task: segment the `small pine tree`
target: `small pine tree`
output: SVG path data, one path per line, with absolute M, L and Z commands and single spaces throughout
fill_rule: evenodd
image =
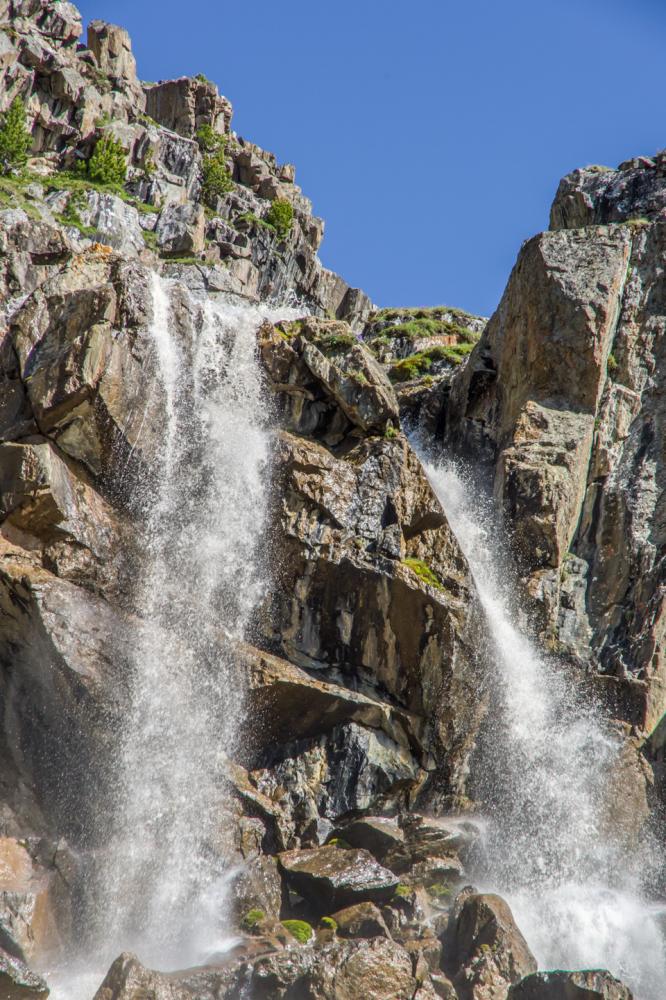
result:
M 27 127 L 25 105 L 22 99 L 16 96 L 4 116 L 0 130 L 0 168 L 4 174 L 20 170 L 25 166 L 32 143 L 32 137 Z
M 87 173 L 90 180 L 100 184 L 121 185 L 126 181 L 127 164 L 122 144 L 110 135 L 104 135 L 97 143 L 92 155 L 87 164 Z
M 272 203 L 265 221 L 274 227 L 279 238 L 283 240 L 287 238 L 293 226 L 293 207 L 290 202 L 285 199 L 276 198 Z

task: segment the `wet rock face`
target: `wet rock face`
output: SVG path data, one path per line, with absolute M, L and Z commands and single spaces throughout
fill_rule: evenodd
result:
M 49 995 L 49 990 L 45 981 L 26 967 L 21 961 L 6 954 L 0 952 L 0 994 L 7 1000 L 45 1000 Z
M 272 596 L 263 625 L 265 645 L 307 670 L 315 671 L 385 700 L 384 692 L 407 713 L 390 735 L 401 747 L 419 750 L 418 766 L 425 766 L 424 754 L 433 754 L 440 779 L 431 786 L 434 795 L 464 795 L 463 775 L 469 740 L 483 711 L 483 703 L 467 697 L 468 686 L 475 683 L 469 642 L 474 624 L 471 585 L 465 561 L 417 459 L 405 439 L 392 426 L 398 419 L 396 398 L 367 353 L 341 324 L 307 323 L 292 327 L 262 330 L 262 354 L 282 422 L 289 430 L 281 434 L 275 457 L 275 478 L 279 498 L 274 534 L 281 586 Z M 468 725 L 459 725 L 464 714 Z
M 561 971 L 536 973 L 527 977 L 509 990 L 508 1000 L 632 1000 L 633 995 L 628 988 L 606 971 L 602 970 L 593 970 L 578 972 L 569 972 Z
M 379 865 L 367 851 L 355 849 L 342 849 L 335 846 L 325 846 L 312 850 L 288 852 L 279 855 L 279 863 L 288 885 L 307 900 L 321 913 L 328 913 L 346 906 L 365 901 L 382 903 L 392 897 L 399 880 L 388 870 Z

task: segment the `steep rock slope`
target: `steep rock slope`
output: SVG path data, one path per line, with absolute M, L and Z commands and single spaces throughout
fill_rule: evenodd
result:
M 522 249 L 503 299 L 463 372 L 453 380 L 444 438 L 460 451 L 485 462 L 512 531 L 514 549 L 525 586 L 540 615 L 543 637 L 561 652 L 583 660 L 598 676 L 616 711 L 644 732 L 652 730 L 666 708 L 664 644 L 664 352 L 663 223 L 659 217 L 660 157 L 652 161 L 636 160 L 614 172 L 595 168 L 576 172 L 562 181 L 552 210 L 553 230 L 529 240 Z M 653 218 L 634 218 L 645 210 Z

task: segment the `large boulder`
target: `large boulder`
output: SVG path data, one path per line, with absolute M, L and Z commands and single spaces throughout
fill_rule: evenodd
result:
M 501 897 L 490 894 L 480 894 L 464 889 L 456 900 L 450 916 L 444 944 L 445 964 L 461 1000 L 505 1000 L 508 987 L 537 969 L 536 961 L 515 922 L 509 906 Z
M 382 902 L 392 898 L 399 881 L 389 870 L 382 867 L 367 851 L 360 849 L 343 849 L 336 846 L 325 846 L 309 850 L 283 852 L 279 857 L 279 864 L 289 887 L 302 896 L 320 913 L 328 913 L 346 906 L 365 901 Z
M 205 243 L 205 217 L 203 208 L 199 205 L 188 202 L 183 204 L 169 203 L 160 214 L 155 230 L 158 245 L 165 254 L 176 255 L 198 255 L 203 251 Z
M 94 477 L 114 480 L 120 455 L 140 457 L 147 447 L 154 456 L 160 445 L 162 403 L 155 393 L 145 400 L 145 370 L 155 371 L 154 348 L 148 333 L 154 306 L 149 272 L 135 261 L 123 261 L 107 247 L 95 245 L 46 279 L 15 314 L 10 335 L 14 353 L 7 358 L 16 386 L 16 419 L 25 427 L 26 411 L 31 412 L 37 428 L 73 459 L 82 463 Z M 5 436 L 16 437 L 12 426 L 8 426 Z
M 183 77 L 178 79 L 165 81 L 145 87 L 146 109 L 148 115 L 163 126 L 187 138 L 193 139 L 200 127 L 206 125 L 212 127 L 215 132 L 222 133 L 229 131 L 232 113 L 231 105 L 226 99 L 218 94 L 217 87 L 210 81 L 197 77 Z
M 117 86 L 130 85 L 137 87 L 136 62 L 132 53 L 131 41 L 128 32 L 121 27 L 99 20 L 94 20 L 88 24 L 88 47 L 95 57 L 100 72 L 111 79 Z
M 87 195 L 87 204 L 80 214 L 83 223 L 94 231 L 94 237 L 98 242 L 111 246 L 125 257 L 138 255 L 145 247 L 138 211 L 134 206 L 128 204 L 116 195 L 91 190 Z
M 627 987 L 605 970 L 587 970 L 576 972 L 557 971 L 553 972 L 541 972 L 530 975 L 511 987 L 508 994 L 508 1000 L 632 1000 L 633 994 Z
M 309 995 L 320 1000 L 357 1000 L 361 996 L 367 1000 L 410 1000 L 415 996 L 418 985 L 413 974 L 411 957 L 399 945 L 382 937 L 334 946 L 329 955 L 323 954 L 308 978 Z
M 373 902 L 362 902 L 335 912 L 331 916 L 337 926 L 337 932 L 340 936 L 358 938 L 391 937 L 380 910 Z
M 262 352 L 273 386 L 284 395 L 282 399 L 291 428 L 301 433 L 326 433 L 325 424 L 330 420 L 332 425 L 326 434 L 333 444 L 345 433 L 345 424 L 339 421 L 342 416 L 351 425 L 365 432 L 383 433 L 388 425 L 399 425 L 398 405 L 392 386 L 370 352 L 352 333 L 346 324 L 309 318 L 271 328 L 267 325 L 262 331 Z M 340 415 L 336 423 L 336 410 Z

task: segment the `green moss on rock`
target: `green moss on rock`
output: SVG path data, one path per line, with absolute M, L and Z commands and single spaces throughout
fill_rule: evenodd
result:
M 444 590 L 442 582 L 436 574 L 424 561 L 413 558 L 406 558 L 401 561 L 421 580 L 427 584 L 439 590 Z
M 266 917 L 265 913 L 261 909 L 253 908 L 242 918 L 241 925 L 245 930 L 251 933 L 255 931 L 260 923 L 264 921 Z
M 311 940 L 314 935 L 313 929 L 311 925 L 305 921 L 292 919 L 282 921 L 282 926 L 301 944 L 306 944 Z

